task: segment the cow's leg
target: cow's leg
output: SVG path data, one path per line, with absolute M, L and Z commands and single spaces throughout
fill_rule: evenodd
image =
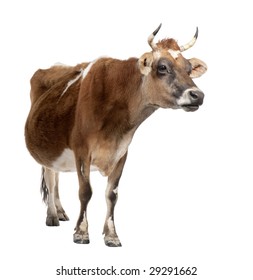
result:
M 58 174 L 52 170 L 45 167 L 43 167 L 42 176 L 43 177 L 42 184 L 42 190 L 44 194 L 44 198 L 46 197 L 45 193 L 47 193 L 47 201 L 48 207 L 47 212 L 46 225 L 49 226 L 59 226 L 59 221 L 55 204 L 55 200 L 54 199 L 55 195 L 56 177 Z
M 88 229 L 87 214 L 87 206 L 90 199 L 92 195 L 92 191 L 89 178 L 90 168 L 88 163 L 85 164 L 83 160 L 77 160 L 76 167 L 77 165 L 77 171 L 79 182 L 79 189 L 80 209 L 80 213 L 76 226 L 74 236 L 74 242 L 76 243 L 83 244 L 87 244 L 90 242 L 89 239 Z
M 114 222 L 114 209 L 117 201 L 118 195 L 118 190 L 117 192 L 118 185 L 123 169 L 126 160 L 127 154 L 127 152 L 121 159 L 116 166 L 114 170 L 110 175 L 108 178 L 108 184 L 106 189 L 106 193 L 107 211 L 104 227 L 103 234 L 105 234 L 104 238 L 105 242 L 106 245 L 110 247 L 117 247 L 121 246 L 121 243 L 117 235 Z
M 61 221 L 68 221 L 69 219 L 65 211 L 62 206 L 59 195 L 59 174 L 57 173 L 55 173 L 55 185 L 54 196 L 54 200 L 57 212 L 58 219 Z

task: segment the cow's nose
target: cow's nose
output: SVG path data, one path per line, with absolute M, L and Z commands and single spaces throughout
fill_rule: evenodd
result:
M 204 97 L 204 93 L 202 91 L 198 90 L 190 90 L 188 93 L 190 99 L 193 105 L 194 104 L 202 105 Z

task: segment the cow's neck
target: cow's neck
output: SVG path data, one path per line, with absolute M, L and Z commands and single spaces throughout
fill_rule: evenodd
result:
M 129 124 L 129 128 L 126 130 L 126 134 L 128 134 L 130 129 L 134 133 L 143 121 L 144 121 L 153 113 L 160 107 L 150 104 L 145 88 L 147 87 L 145 80 L 139 70 L 137 64 L 137 59 L 132 58 L 126 61 L 122 61 L 122 66 L 126 63 L 126 67 L 121 68 L 121 76 L 127 77 L 126 82 L 120 83 L 120 88 L 119 92 L 127 97 L 121 100 L 121 109 L 117 112 L 118 108 L 115 105 L 116 108 L 113 120 L 118 119 L 117 123 L 119 127 L 119 131 L 123 131 L 127 123 Z M 116 84 L 119 79 L 116 74 L 114 82 L 115 80 Z M 127 108 L 123 114 L 122 112 L 123 108 Z M 126 71 L 126 73 L 122 73 L 122 72 Z

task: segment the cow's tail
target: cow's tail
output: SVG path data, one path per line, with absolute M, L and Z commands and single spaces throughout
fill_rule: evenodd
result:
M 41 183 L 40 191 L 42 196 L 42 198 L 45 204 L 48 204 L 48 188 L 46 184 L 45 178 L 44 174 L 45 176 L 45 169 L 46 168 L 42 167 Z

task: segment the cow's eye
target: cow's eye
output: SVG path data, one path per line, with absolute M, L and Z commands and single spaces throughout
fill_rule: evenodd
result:
M 160 65 L 159 65 L 157 69 L 159 74 L 163 74 L 163 75 L 170 72 L 169 71 L 169 70 L 166 65 L 162 64 Z
M 158 71 L 161 72 L 166 72 L 167 71 L 167 67 L 164 65 L 159 65 L 158 67 Z

